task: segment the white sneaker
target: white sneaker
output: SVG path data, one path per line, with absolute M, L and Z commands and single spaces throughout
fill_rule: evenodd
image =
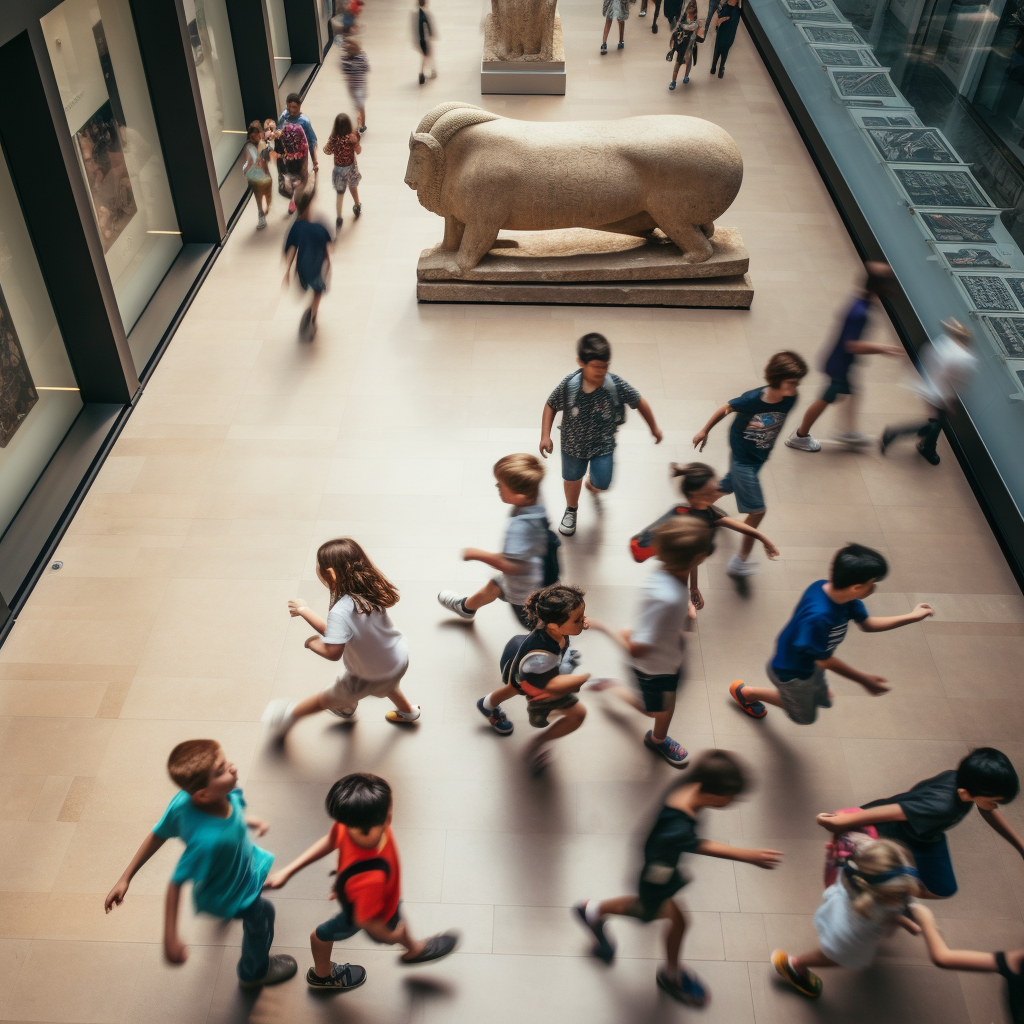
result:
M 265 214 L 260 214 L 258 218 L 257 230 L 261 230 L 267 228 L 267 222 Z
M 740 559 L 738 555 L 734 555 L 728 564 L 726 572 L 728 576 L 735 578 L 744 578 L 756 574 L 758 570 L 756 562 L 747 561 Z
M 568 536 L 572 536 L 576 532 L 577 510 L 567 507 L 559 524 L 559 533 Z
M 331 713 L 345 721 L 354 721 L 356 717 L 356 708 L 354 707 L 350 709 L 346 708 L 332 708 L 326 709 Z
M 820 442 L 810 435 L 802 437 L 795 432 L 785 440 L 785 445 L 795 449 L 810 452 L 815 452 L 820 451 L 821 447 Z
M 285 736 L 295 722 L 292 713 L 297 703 L 286 699 L 278 699 L 270 702 L 262 716 L 262 722 L 270 727 L 275 738 L 279 739 Z
M 858 432 L 836 432 L 833 436 L 834 440 L 852 447 L 857 447 L 859 448 L 872 446 L 875 442 L 873 438 Z
M 475 610 L 468 610 L 463 607 L 463 598 L 452 590 L 442 590 L 437 596 L 439 603 L 446 608 L 454 613 L 462 619 L 472 621 L 475 616 Z

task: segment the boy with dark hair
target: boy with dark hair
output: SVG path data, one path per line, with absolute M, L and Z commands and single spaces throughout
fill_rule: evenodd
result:
M 391 788 L 383 778 L 367 773 L 353 773 L 334 783 L 326 799 L 326 809 L 336 823 L 331 830 L 290 864 L 266 878 L 267 889 L 282 888 L 293 874 L 337 849 L 339 853 L 334 892 L 341 907 L 339 914 L 315 928 L 310 937 L 314 966 L 307 971 L 306 982 L 313 988 L 344 990 L 360 986 L 366 979 L 366 970 L 359 965 L 334 963 L 331 958 L 334 943 L 351 937 L 363 930 L 378 943 L 403 945 L 408 952 L 398 960 L 403 964 L 420 964 L 452 953 L 459 939 L 454 932 L 437 935 L 422 941 L 413 938 L 400 914 L 400 869 L 397 849 L 391 829 L 393 803 Z
M 848 430 L 834 434 L 836 440 L 853 447 L 862 447 L 871 443 L 871 439 L 855 430 L 855 412 L 854 391 L 849 375 L 857 355 L 876 354 L 899 356 L 904 353 L 901 347 L 860 341 L 868 322 L 869 315 L 876 300 L 891 291 L 894 276 L 890 266 L 882 262 L 867 262 L 865 266 L 867 277 L 864 287 L 857 292 L 845 318 L 838 338 L 828 350 L 822 369 L 831 380 L 824 393 L 807 408 L 800 426 L 785 442 L 788 447 L 815 453 L 821 449 L 821 443 L 810 435 L 810 429 L 826 408 L 844 395 L 848 421 Z
M 241 957 L 236 968 L 241 988 L 253 989 L 286 981 L 296 973 L 296 962 L 290 955 L 269 956 L 274 934 L 275 907 L 260 895 L 274 855 L 252 844 L 247 828 L 262 836 L 270 828 L 266 822 L 244 815 L 246 804 L 238 784 L 238 772 L 215 739 L 179 742 L 168 759 L 168 773 L 180 788 L 105 900 L 106 913 L 122 903 L 134 875 L 170 838 L 181 837 L 186 848 L 173 873 L 168 887 L 165 908 L 164 953 L 168 962 L 182 964 L 188 959 L 188 947 L 180 940 L 177 924 L 181 885 L 191 879 L 194 909 L 226 920 L 241 919 L 243 923 Z
M 921 881 L 932 898 L 948 898 L 956 893 L 957 885 L 944 833 L 960 822 L 976 804 L 987 824 L 1024 856 L 1024 842 L 1000 812 L 998 806 L 1010 803 L 1019 793 L 1018 775 L 1008 757 L 996 748 L 983 747 L 976 749 L 961 760 L 956 770 L 948 770 L 917 783 L 908 792 L 868 803 L 860 810 L 817 815 L 817 823 L 832 833 L 863 830 L 868 825 L 874 826 L 880 837 L 896 840 L 909 848 L 913 855 Z
M 612 347 L 602 334 L 590 333 L 581 337 L 576 345 L 579 369 L 563 378 L 549 396 L 542 414 L 540 453 L 545 458 L 553 452 L 551 430 L 556 412 L 562 410 L 561 458 L 564 489 L 567 505 L 559 526 L 559 532 L 567 536 L 575 534 L 580 493 L 589 468 L 588 490 L 595 498 L 610 487 L 613 474 L 617 427 L 625 421 L 625 406 L 637 409 L 647 424 L 657 445 L 664 439 L 650 406 L 637 390 L 615 374 L 608 373 Z
M 508 603 L 523 626 L 529 627 L 524 615 L 523 607 L 529 595 L 544 586 L 544 561 L 548 548 L 548 520 L 539 493 L 544 474 L 543 464 L 533 455 L 518 453 L 500 458 L 493 468 L 498 494 L 504 503 L 512 506 L 502 552 L 494 553 L 475 548 L 465 548 L 462 555 L 463 561 L 480 561 L 499 572 L 473 595 L 463 597 L 447 588 L 438 593 L 438 602 L 464 620 L 472 621 L 478 609 L 499 599 Z
M 738 512 L 746 515 L 746 525 L 756 530 L 766 514 L 766 506 L 759 480 L 759 472 L 769 457 L 786 418 L 796 402 L 799 384 L 809 370 L 801 355 L 791 351 L 783 351 L 773 355 L 766 366 L 764 375 L 767 386 L 748 391 L 719 408 L 692 440 L 696 449 L 702 452 L 711 429 L 729 414 L 736 413 L 730 429 L 730 472 L 718 482 L 722 493 L 735 493 Z M 742 540 L 739 553 L 730 560 L 726 573 L 736 579 L 756 573 L 756 564 L 748 560 L 754 544 L 754 535 L 745 535 Z
M 311 205 L 314 193 L 310 191 L 300 190 L 296 198 L 298 215 L 288 234 L 285 245 L 286 267 L 284 281 L 286 288 L 290 281 L 291 268 L 294 261 L 298 279 L 303 291 L 311 289 L 313 294 L 310 307 L 305 311 L 300 322 L 300 335 L 311 341 L 316 331 L 316 319 L 319 306 L 326 288 L 325 277 L 329 272 L 330 266 L 329 248 L 331 237 L 326 227 L 311 219 Z
M 748 687 L 739 679 L 730 685 L 730 695 L 749 716 L 762 719 L 767 714 L 764 703 L 783 708 L 791 720 L 799 724 L 811 724 L 816 720 L 818 707 L 832 707 L 832 696 L 824 672 L 831 670 L 862 685 L 871 695 L 881 695 L 890 689 L 885 678 L 861 672 L 837 658 L 833 653 L 844 638 L 851 618 L 864 632 L 882 632 L 923 620 L 934 613 L 930 605 L 920 604 L 904 615 L 882 617 L 869 615 L 862 601 L 871 595 L 888 570 L 885 558 L 878 552 L 859 544 L 849 544 L 834 555 L 829 581 L 818 580 L 806 589 L 790 620 L 778 637 L 775 655 L 767 666 L 767 674 L 774 687 Z
M 312 161 L 314 173 L 318 171 L 317 150 L 317 139 L 308 116 L 301 112 L 301 96 L 294 92 L 287 95 L 285 110 L 279 115 L 277 126 L 280 131 L 285 125 L 295 125 L 301 128 L 307 143 L 307 156 L 301 160 L 301 167 L 288 169 L 286 160 L 278 160 L 279 193 L 290 199 L 289 213 L 295 213 L 297 206 L 297 199 L 285 186 L 284 179 L 286 174 L 293 174 L 301 179 L 304 189 L 308 176 L 306 165 L 308 159 Z
M 606 679 L 590 685 L 589 689 L 609 691 L 636 710 L 653 719 L 653 727 L 644 738 L 644 745 L 676 768 L 684 768 L 688 754 L 686 750 L 668 735 L 676 704 L 677 692 L 684 673 L 686 656 L 685 638 L 690 600 L 688 585 L 689 574 L 707 557 L 712 544 L 713 531 L 707 523 L 686 517 L 678 517 L 655 526 L 653 537 L 656 556 L 662 562 L 641 586 L 637 628 L 631 630 L 615 631 L 591 618 L 589 627 L 605 633 L 626 651 L 637 686 L 635 690 Z
M 688 774 L 669 794 L 647 838 L 637 894 L 599 901 L 590 899 L 573 907 L 580 920 L 596 940 L 592 954 L 609 963 L 614 959 L 615 949 L 605 930 L 605 918 L 609 915 L 631 916 L 646 922 L 665 918 L 669 923 L 666 939 L 666 961 L 657 971 L 657 985 L 680 1002 L 697 1007 L 705 1005 L 708 997 L 703 984 L 695 975 L 679 966 L 680 949 L 689 921 L 685 911 L 671 898 L 690 881 L 679 872 L 678 861 L 685 852 L 749 863 L 765 869 L 772 869 L 781 862 L 782 853 L 769 849 L 745 849 L 699 838 L 697 830 L 697 815 L 704 808 L 725 808 L 748 787 L 746 771 L 735 754 L 724 750 L 708 750 L 701 754 Z

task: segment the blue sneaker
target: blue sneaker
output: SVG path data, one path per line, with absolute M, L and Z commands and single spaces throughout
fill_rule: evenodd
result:
M 590 923 L 586 915 L 586 908 L 588 901 L 584 901 L 575 905 L 573 909 L 584 926 L 594 937 L 596 941 L 591 953 L 609 965 L 615 957 L 615 946 L 608 938 L 604 930 L 604 921 L 600 919 L 596 925 Z
M 648 731 L 644 739 L 645 746 L 659 755 L 673 767 L 680 768 L 685 766 L 689 753 L 677 742 L 668 737 L 660 743 L 653 741 L 653 731 Z
M 492 710 L 486 709 L 484 705 L 484 698 L 480 698 L 476 704 L 478 709 L 488 720 L 492 728 L 501 735 L 508 735 L 513 732 L 514 726 L 509 720 L 499 705 Z
M 685 83 L 683 84 L 688 84 L 689 80 L 689 76 L 684 76 L 683 82 Z
M 672 80 L 674 81 L 670 81 L 669 85 L 669 89 L 670 91 L 674 91 L 676 87 L 676 81 Z
M 700 980 L 694 975 L 682 969 L 670 973 L 663 967 L 659 967 L 657 974 L 657 985 L 679 1002 L 689 1006 L 699 1008 L 705 1006 L 708 1001 L 708 996 L 706 990 Z

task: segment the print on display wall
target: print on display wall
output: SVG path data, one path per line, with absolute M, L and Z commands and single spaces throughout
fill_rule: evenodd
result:
M 979 275 L 957 274 L 958 279 L 964 287 L 976 309 L 980 311 L 1019 312 L 1018 306 L 1002 278 L 996 275 Z
M 38 400 L 38 395 L 4 297 L 0 290 L 0 448 L 5 448 L 32 408 Z
M 1000 349 L 1004 357 L 1013 358 L 1024 358 L 1024 318 L 1004 316 L 989 316 L 984 318 L 997 341 Z
M 829 24 L 833 24 L 837 25 L 842 24 L 842 20 L 838 15 L 827 12 L 816 12 L 810 13 L 791 12 L 790 16 L 794 21 L 807 20 Z
M 958 156 L 936 128 L 916 128 L 892 129 L 868 128 L 867 132 L 877 149 L 888 162 L 898 163 L 953 164 L 961 162 Z
M 1024 277 L 1005 277 L 1004 280 L 1013 292 L 1023 308 L 1024 306 Z
M 993 243 L 997 241 L 991 231 L 997 217 L 959 213 L 922 213 L 922 220 L 934 239 L 941 242 L 966 242 Z
M 942 171 L 896 168 L 892 171 L 912 203 L 919 206 L 943 206 L 972 208 L 992 208 L 992 204 L 969 171 L 961 170 Z
M 867 45 L 856 29 L 851 26 L 833 27 L 827 25 L 805 24 L 797 27 L 808 41 L 812 43 L 844 44 Z
M 825 66 L 868 67 L 878 67 L 879 63 L 870 49 L 864 47 L 822 46 L 813 46 L 812 48 L 820 62 Z
M 898 95 L 888 76 L 887 70 L 865 69 L 856 71 L 838 70 L 829 72 L 840 96 L 846 98 L 894 98 Z
M 1010 269 L 1010 265 L 994 250 L 987 247 L 965 247 L 957 248 L 949 247 L 938 247 L 943 259 L 954 269 L 982 268 L 989 269 Z

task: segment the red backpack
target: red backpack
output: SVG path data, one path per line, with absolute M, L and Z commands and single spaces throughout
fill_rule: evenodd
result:
M 305 133 L 301 126 L 296 124 L 286 123 L 281 130 L 281 141 L 285 156 L 290 160 L 302 160 L 308 155 L 308 145 Z
M 630 549 L 635 562 L 643 562 L 656 554 L 653 544 L 653 532 L 657 526 L 679 515 L 687 514 L 690 510 L 689 505 L 681 504 L 675 506 L 654 522 L 650 524 L 630 539 Z

